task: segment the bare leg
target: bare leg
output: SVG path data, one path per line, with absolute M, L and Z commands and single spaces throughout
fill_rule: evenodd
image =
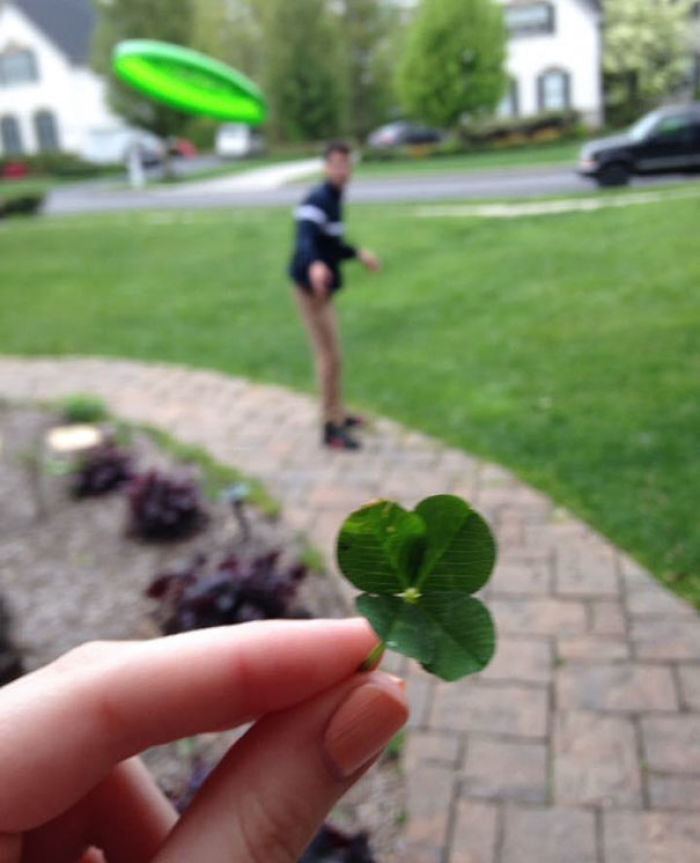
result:
M 310 338 L 314 355 L 321 394 L 322 413 L 324 421 L 342 425 L 346 417 L 342 403 L 341 371 L 342 373 L 341 352 L 335 308 L 330 298 L 320 298 L 297 287 L 295 294 L 300 313 Z

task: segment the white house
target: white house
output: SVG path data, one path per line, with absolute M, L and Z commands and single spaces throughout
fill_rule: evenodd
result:
M 508 45 L 507 68 L 510 78 L 510 91 L 499 107 L 500 116 L 526 116 L 548 111 L 572 108 L 580 112 L 585 122 L 593 126 L 600 125 L 603 119 L 601 12 L 597 0 L 497 0 L 503 7 L 509 38 Z
M 59 150 L 85 155 L 94 137 L 123 128 L 123 123 L 107 108 L 104 83 L 89 67 L 90 42 L 96 22 L 96 14 L 90 0 L 0 0 L 0 155 L 27 154 Z

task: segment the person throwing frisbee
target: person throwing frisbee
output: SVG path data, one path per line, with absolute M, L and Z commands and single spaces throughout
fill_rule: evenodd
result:
M 325 181 L 310 192 L 295 212 L 296 242 L 289 273 L 294 282 L 296 299 L 303 322 L 308 332 L 315 360 L 321 393 L 323 425 L 322 444 L 335 449 L 356 450 L 361 446 L 350 430 L 362 423 L 360 418 L 347 413 L 342 402 L 341 372 L 341 353 L 336 315 L 332 297 L 342 286 L 341 262 L 356 257 L 369 271 L 378 272 L 381 264 L 371 251 L 356 248 L 344 241 L 343 210 L 343 193 L 352 175 L 352 160 L 350 146 L 341 142 L 332 142 L 325 149 Z

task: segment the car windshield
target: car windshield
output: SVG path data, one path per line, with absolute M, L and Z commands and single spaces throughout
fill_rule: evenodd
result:
M 657 123 L 662 115 L 660 111 L 656 111 L 644 116 L 631 127 L 628 134 L 631 139 L 635 142 L 639 142 L 645 139 Z
M 395 123 L 388 124 L 381 127 L 377 130 L 377 134 L 387 134 L 401 131 L 404 125 L 403 123 L 399 122 L 393 122 Z

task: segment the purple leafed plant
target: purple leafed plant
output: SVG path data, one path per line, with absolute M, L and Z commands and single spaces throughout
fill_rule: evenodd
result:
M 376 863 L 370 847 L 367 833 L 347 834 L 326 823 L 321 829 L 299 863 Z
M 176 540 L 190 537 L 202 529 L 208 519 L 197 483 L 190 479 L 167 476 L 156 471 L 151 471 L 134 478 L 129 485 L 128 494 L 130 517 L 128 529 L 129 534 L 147 540 Z
M 134 475 L 133 459 L 130 454 L 111 443 L 106 443 L 93 450 L 81 459 L 71 482 L 71 492 L 73 496 L 79 498 L 102 495 L 120 488 L 132 479 Z
M 20 677 L 24 674 L 23 662 L 19 653 L 12 642 L 10 628 L 11 622 L 9 612 L 0 596 L 0 687 Z
M 192 771 L 186 786 L 179 795 L 174 797 L 172 801 L 178 813 L 183 814 L 190 805 L 196 795 L 202 788 L 214 768 L 199 758 L 194 758 L 192 762 Z
M 299 585 L 307 573 L 306 567 L 299 563 L 284 567 L 281 563 L 279 550 L 249 560 L 230 555 L 210 568 L 207 556 L 198 555 L 183 569 L 158 575 L 146 593 L 149 597 L 160 602 L 156 617 L 163 632 L 169 634 L 204 628 L 266 619 L 291 618 L 305 616 L 293 607 Z

